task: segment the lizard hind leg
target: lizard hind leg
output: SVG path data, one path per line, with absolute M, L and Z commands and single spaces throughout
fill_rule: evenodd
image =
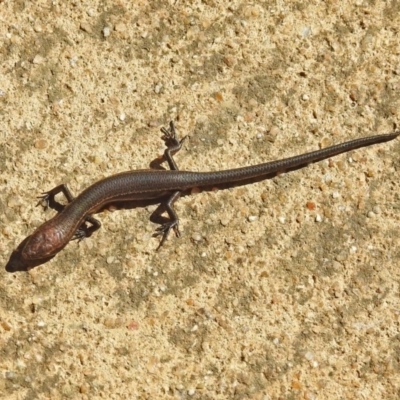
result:
M 152 214 L 150 217 L 150 221 L 160 224 L 153 235 L 153 237 L 162 236 L 162 238 L 158 247 L 157 250 L 164 244 L 172 228 L 174 230 L 176 237 L 180 237 L 179 224 L 179 219 L 173 207 L 173 205 L 179 198 L 181 194 L 181 191 L 175 191 L 164 203 L 163 201 Z M 163 212 L 167 212 L 169 219 L 162 216 Z

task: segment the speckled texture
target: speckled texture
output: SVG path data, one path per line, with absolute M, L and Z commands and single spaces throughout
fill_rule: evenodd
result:
M 400 397 L 400 300 L 399 295 L 400 145 L 398 140 L 326 160 L 301 170 L 249 186 L 188 196 L 175 205 L 181 219 L 182 238 L 172 237 L 159 252 L 148 217 L 155 206 L 100 214 L 103 228 L 81 244 L 71 243 L 51 261 L 28 272 L 0 272 L 0 393 L 7 399 L 296 399 L 396 399 Z M 53 212 L 35 208 L 37 194 L 65 182 L 75 194 L 99 178 L 129 169 L 144 168 L 163 151 L 159 128 L 174 118 L 180 134 L 191 136 L 175 159 L 182 170 L 210 170 L 242 166 L 293 155 L 357 137 L 394 131 L 400 116 L 400 7 L 398 2 L 264 2 L 254 5 L 233 1 L 176 2 L 4 1 L 0 1 L 0 236 L 0 261 L 5 266 L 14 248 Z

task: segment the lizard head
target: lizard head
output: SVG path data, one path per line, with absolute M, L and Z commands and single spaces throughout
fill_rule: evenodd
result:
M 69 242 L 63 236 L 62 231 L 54 227 L 53 220 L 49 220 L 37 228 L 35 232 L 30 236 L 22 251 L 22 257 L 26 260 L 35 260 L 44 259 L 53 256 L 61 250 Z

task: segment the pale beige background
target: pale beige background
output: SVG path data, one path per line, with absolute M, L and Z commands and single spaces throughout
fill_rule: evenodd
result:
M 51 261 L 28 272 L 0 272 L 0 391 L 6 399 L 345 399 L 396 399 L 400 397 L 399 198 L 400 140 L 346 154 L 258 184 L 223 191 L 203 193 L 181 199 L 176 207 L 181 219 L 182 238 L 171 237 L 161 251 L 154 252 L 159 241 L 151 236 L 156 227 L 147 219 L 154 207 L 99 214 L 104 227 L 81 244 L 71 243 Z M 144 168 L 164 150 L 158 129 L 175 119 L 180 135 L 191 135 L 176 159 L 182 170 L 213 170 L 248 165 L 295 154 L 358 137 L 393 131 L 399 122 L 400 66 L 400 5 L 394 1 L 321 2 L 157 1 L 4 1 L 0 1 L 0 192 L 0 263 L 5 266 L 15 246 L 55 212 L 35 207 L 37 194 L 63 182 L 76 194 L 98 179 L 124 170 Z

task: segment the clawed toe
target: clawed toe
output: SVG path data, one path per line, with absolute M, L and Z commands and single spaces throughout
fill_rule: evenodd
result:
M 162 237 L 162 238 L 159 245 L 157 249 L 158 249 L 163 245 L 167 238 L 172 228 L 174 230 L 176 237 L 180 237 L 180 232 L 178 227 L 179 223 L 178 221 L 172 221 L 174 222 L 169 222 L 165 223 L 158 227 L 156 229 L 153 235 L 153 237 L 163 236 Z
M 72 239 L 70 240 L 78 240 L 78 242 L 79 242 L 86 238 L 87 235 L 83 229 L 79 228 L 75 233 Z
M 47 192 L 43 192 L 41 196 L 37 196 L 37 197 L 39 200 L 36 206 L 42 205 L 46 211 L 49 207 L 50 198 L 50 194 Z

